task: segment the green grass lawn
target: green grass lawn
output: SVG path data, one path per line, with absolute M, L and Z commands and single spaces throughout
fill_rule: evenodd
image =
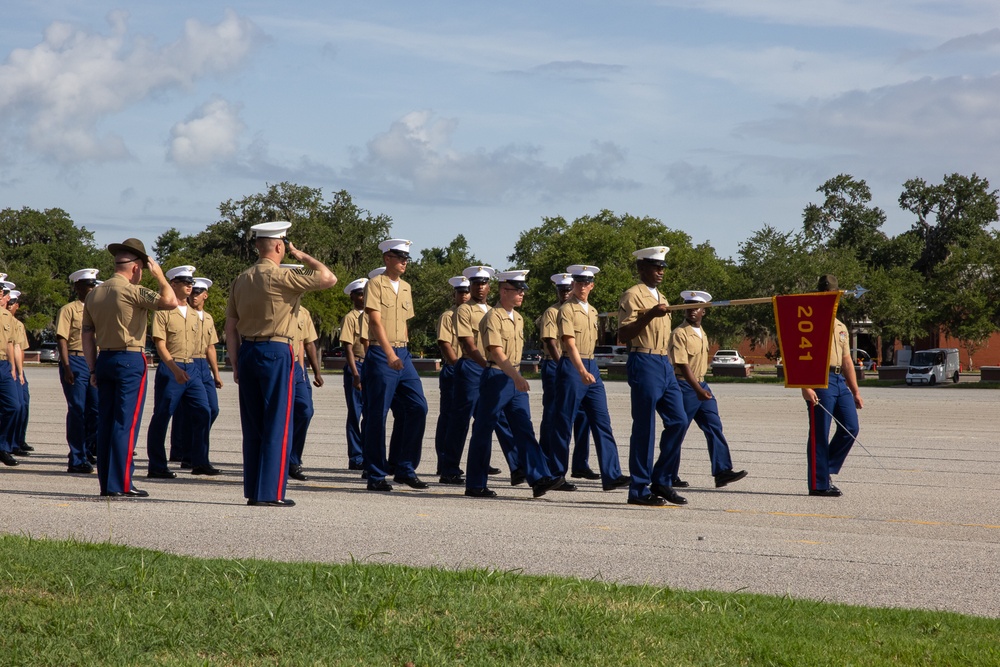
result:
M 323 665 L 327 664 L 428 665 L 1000 665 L 1000 621 L 946 613 L 861 608 L 759 595 L 685 591 L 481 570 L 457 572 L 373 564 L 290 564 L 248 560 L 204 560 L 124 547 L 0 536 L 0 665 L 203 665 Z

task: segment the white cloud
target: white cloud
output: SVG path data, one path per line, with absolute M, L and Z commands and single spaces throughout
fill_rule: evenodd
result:
M 125 11 L 109 14 L 110 34 L 101 35 L 61 22 L 54 22 L 47 28 L 43 41 L 30 49 L 14 49 L 0 68 L 0 127 L 13 134 L 20 130 L 28 147 L 49 158 L 65 163 L 93 160 L 121 159 L 129 154 L 121 136 L 98 131 L 100 122 L 157 92 L 190 87 L 200 78 L 232 71 L 246 59 L 258 37 L 258 31 L 250 21 L 228 9 L 223 20 L 212 26 L 193 20 L 186 21 L 183 37 L 160 48 L 146 38 L 129 36 Z
M 344 171 L 343 176 L 364 188 L 378 190 L 383 196 L 429 201 L 475 203 L 497 202 L 517 197 L 557 198 L 570 194 L 606 189 L 628 189 L 638 187 L 635 182 L 615 175 L 625 161 L 624 151 L 611 143 L 594 143 L 591 152 L 570 158 L 561 166 L 552 166 L 543 161 L 539 147 L 527 145 L 508 145 L 497 149 L 462 152 L 454 149 L 450 142 L 459 122 L 455 119 L 437 118 L 429 111 L 411 112 L 392 124 L 388 130 L 369 141 L 364 152 L 356 150 L 352 167 Z
M 239 117 L 239 107 L 229 104 L 226 100 L 218 99 L 207 103 L 186 121 L 178 123 L 172 128 L 167 158 L 181 166 L 190 167 L 198 167 L 229 159 L 235 155 L 239 149 L 239 139 L 246 126 Z

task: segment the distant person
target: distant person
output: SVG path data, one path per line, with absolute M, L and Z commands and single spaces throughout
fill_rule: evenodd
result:
M 592 432 L 600 469 L 603 490 L 609 491 L 630 485 L 630 478 L 621 473 L 618 449 L 612 431 L 606 393 L 594 356 L 598 333 L 598 310 L 589 303 L 589 296 L 594 288 L 598 267 L 587 265 L 572 265 L 567 268 L 573 279 L 572 295 L 558 310 L 558 329 L 561 351 L 561 357 L 557 368 L 554 416 L 551 434 L 551 449 L 557 466 L 551 471 L 555 475 L 565 475 L 568 467 L 569 443 L 577 414 L 582 411 L 586 416 Z M 574 490 L 576 486 L 567 482 L 560 490 Z
M 7 466 L 16 466 L 20 463 L 13 455 L 17 417 L 20 411 L 20 391 L 16 385 L 19 381 L 15 364 L 14 336 L 15 332 L 14 318 L 6 308 L 11 292 L 17 285 L 6 280 L 7 274 L 0 273 L 0 337 L 0 462 Z
M 292 447 L 289 465 L 289 477 L 301 481 L 307 481 L 308 477 L 303 470 L 303 455 L 309 427 L 315 411 L 312 392 L 312 386 L 319 388 L 325 384 L 315 342 L 318 336 L 311 314 L 304 306 L 300 306 L 297 318 L 298 326 L 295 339 L 295 374 Z M 308 370 L 312 368 L 313 376 L 311 385 Z M 298 265 L 292 270 L 303 270 L 304 266 Z M 286 264 L 285 268 L 292 268 Z
M 850 337 L 846 325 L 837 318 L 834 322 L 829 358 L 828 388 L 824 389 L 802 388 L 801 393 L 807 404 L 809 420 L 809 432 L 807 441 L 808 487 L 810 496 L 838 497 L 843 494 L 838 487 L 832 484 L 831 476 L 839 473 L 851 449 L 860 430 L 857 410 L 863 408 L 863 400 L 860 394 L 850 350 Z M 819 292 L 839 291 L 839 284 L 836 276 L 828 274 L 820 277 L 817 288 Z M 828 437 L 834 417 L 838 422 L 833 438 Z
M 709 351 L 708 336 L 701 325 L 706 309 L 702 307 L 684 310 L 684 322 L 673 330 L 670 339 L 669 354 L 681 391 L 688 424 L 693 420 L 705 434 L 711 466 L 716 488 L 722 488 L 747 476 L 746 470 L 734 471 L 729 446 L 725 437 L 716 399 L 704 378 L 709 366 Z M 711 301 L 711 295 L 702 291 L 683 291 L 680 296 L 686 304 L 707 303 Z M 681 442 L 667 444 L 667 449 L 680 448 Z M 674 437 L 684 438 L 687 429 L 674 433 Z
M 249 506 L 294 507 L 294 501 L 285 497 L 288 464 L 291 445 L 295 330 L 297 326 L 296 318 L 303 292 L 332 288 L 338 279 L 323 263 L 295 247 L 286 237 L 291 222 L 278 221 L 251 226 L 259 261 L 239 274 L 232 284 L 226 315 L 226 340 L 234 380 L 239 386 L 244 478 L 244 495 Z M 310 268 L 310 272 L 300 273 L 279 266 L 286 255 Z
M 340 340 L 345 352 L 345 365 L 343 371 L 343 380 L 347 410 L 346 435 L 349 470 L 363 470 L 363 444 L 362 433 L 363 403 L 362 380 L 366 349 L 361 336 L 361 319 L 364 314 L 364 288 L 369 279 L 361 278 L 353 281 L 346 286 L 343 291 L 350 299 L 352 306 L 341 322 Z
M 209 420 L 201 439 L 195 437 L 190 419 L 174 420 L 171 427 L 171 444 L 169 461 L 181 461 L 181 469 L 190 469 L 192 475 L 218 476 L 222 471 L 210 464 L 210 432 L 220 412 L 218 392 L 223 386 L 218 364 L 216 345 L 219 341 L 213 316 L 204 309 L 213 280 L 203 277 L 195 277 L 193 286 L 187 302 L 199 320 L 199 332 L 196 343 L 192 351 L 192 359 L 204 387 L 209 409 Z
M 629 504 L 660 506 L 667 502 L 680 505 L 688 503 L 673 487 L 678 472 L 680 451 L 677 434 L 687 429 L 688 424 L 681 391 L 668 355 L 671 321 L 667 301 L 659 291 L 665 269 L 668 246 L 643 248 L 634 252 L 640 282 L 623 293 L 619 301 L 619 339 L 630 347 L 626 369 L 631 395 L 632 426 L 629 467 L 632 479 L 628 499 Z M 657 417 L 664 423 L 657 457 L 656 453 Z
M 410 240 L 390 239 L 379 244 L 385 266 L 384 272 L 371 278 L 365 288 L 365 312 L 367 316 L 370 343 L 365 360 L 365 444 L 364 448 L 368 491 L 392 491 L 392 485 L 385 481 L 388 471 L 385 437 L 386 419 L 391 406 L 395 403 L 406 427 L 401 433 L 398 454 L 394 461 L 394 481 L 418 489 L 428 488 L 427 483 L 419 479 L 415 469 L 420 457 L 426 422 L 427 406 L 420 379 L 413 365 L 409 347 L 408 320 L 415 315 L 410 285 L 402 277 L 410 260 Z
M 557 301 L 546 309 L 535 322 L 541 344 L 541 359 L 539 365 L 542 387 L 542 413 L 539 431 L 539 443 L 549 459 L 550 468 L 555 465 L 550 442 L 556 391 L 556 379 L 558 363 L 562 355 L 558 331 L 558 314 L 560 306 L 572 295 L 573 287 L 572 276 L 568 273 L 557 273 L 549 277 L 556 289 Z M 593 480 L 601 479 L 601 475 L 590 468 L 589 461 L 589 425 L 585 413 L 581 412 L 576 415 L 574 423 L 574 446 L 570 476 L 574 478 Z
M 69 281 L 77 298 L 59 309 L 56 319 L 56 336 L 59 353 L 60 384 L 67 403 L 66 438 L 69 449 L 68 473 L 91 474 L 94 470 L 93 465 L 96 461 L 96 441 L 98 410 L 98 395 L 96 386 L 90 384 L 90 371 L 83 353 L 82 330 L 84 302 L 91 290 L 98 285 L 98 269 L 84 268 L 69 274 Z
M 27 443 L 26 432 L 30 410 L 30 396 L 29 385 L 24 367 L 24 352 L 28 347 L 28 341 L 24 324 L 16 318 L 20 303 L 21 292 L 17 290 L 12 290 L 6 306 L 12 317 L 16 328 L 14 340 L 15 369 L 18 376 L 15 386 L 19 391 L 21 406 L 17 417 L 12 444 L 12 454 L 16 456 L 27 456 L 35 449 Z
M 528 396 L 529 384 L 520 374 L 517 365 L 521 357 L 523 342 L 523 318 L 516 310 L 522 303 L 527 285 L 525 281 L 527 270 L 513 270 L 499 273 L 500 291 L 499 303 L 489 311 L 479 324 L 480 333 L 479 340 L 487 359 L 487 366 L 480 375 L 480 388 L 467 462 L 468 472 L 465 495 L 476 498 L 493 498 L 498 494 L 487 486 L 492 435 L 498 424 L 501 415 L 505 415 L 518 442 L 519 462 L 536 498 L 563 485 L 565 478 L 549 470 L 546 457 L 536 439 L 531 421 Z
M 90 292 L 85 302 L 82 335 L 85 358 L 91 373 L 91 381 L 98 389 L 97 469 L 101 495 L 113 497 L 147 497 L 148 493 L 133 484 L 134 463 L 133 454 L 139 434 L 147 383 L 148 362 L 144 354 L 149 312 L 175 309 L 178 304 L 173 288 L 156 262 L 148 256 L 143 243 L 134 237 L 120 243 L 110 244 L 108 249 L 114 257 L 115 274 Z M 159 293 L 138 285 L 147 267 L 159 284 Z
M 182 420 L 189 424 L 192 440 L 203 441 L 212 416 L 200 366 L 195 363 L 193 355 L 201 350 L 201 321 L 196 310 L 187 303 L 194 286 L 194 266 L 182 265 L 168 270 L 165 275 L 172 288 L 178 305 L 173 309 L 156 313 L 153 319 L 152 336 L 159 360 L 154 378 L 154 407 L 147 434 L 148 477 L 156 479 L 174 479 L 178 475 L 169 468 L 165 441 L 170 420 Z
M 464 471 L 460 468 L 460 460 L 449 461 L 447 449 L 447 435 L 449 426 L 453 419 L 455 402 L 454 389 L 457 362 L 462 358 L 462 349 L 455 327 L 455 316 L 459 307 L 470 299 L 470 280 L 464 276 L 454 276 L 448 280 L 453 289 L 453 305 L 444 311 L 438 319 L 437 334 L 437 344 L 443 361 L 439 376 L 439 415 L 435 432 L 435 449 L 438 460 L 439 483 L 446 485 L 465 485 Z

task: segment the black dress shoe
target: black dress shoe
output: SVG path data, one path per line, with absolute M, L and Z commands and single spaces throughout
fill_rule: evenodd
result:
M 685 505 L 688 501 L 677 493 L 673 488 L 657 484 L 652 484 L 650 488 L 653 494 L 661 497 L 670 503 L 680 505 Z
M 11 453 L 15 456 L 25 457 L 29 456 L 29 451 L 21 447 L 13 448 Z
M 349 462 L 348 469 L 352 471 L 357 471 L 364 470 L 364 466 L 363 463 L 359 463 Z
M 97 456 L 92 454 L 88 454 L 87 457 L 88 462 L 92 464 L 96 464 L 97 462 Z
M 554 491 L 565 491 L 570 492 L 578 490 L 578 487 L 574 484 L 568 481 L 564 481 L 562 485 L 551 490 Z
M 510 485 L 515 486 L 525 483 L 526 479 L 525 473 L 519 470 L 515 470 L 511 472 L 510 479 Z
M 652 494 L 641 497 L 629 497 L 626 503 L 631 504 L 645 506 L 664 506 L 667 502 L 662 498 Z
M 368 472 L 366 471 L 362 471 L 361 476 L 362 479 L 368 479 Z
M 388 492 L 393 490 L 392 485 L 387 482 L 384 479 L 378 482 L 369 480 L 367 484 L 367 490 L 371 491 L 375 491 Z
M 254 500 L 248 500 L 246 504 L 249 506 L 285 507 L 290 507 L 295 506 L 295 502 L 290 499 L 285 499 L 281 500 L 272 500 L 268 501 Z
M 83 464 L 75 465 L 70 465 L 67 469 L 67 473 L 72 473 L 89 474 L 93 472 L 94 468 L 88 462 Z
M 497 493 L 491 489 L 483 487 L 485 488 L 471 488 L 465 490 L 465 496 L 477 498 L 493 498 L 497 497 Z
M 182 469 L 193 469 L 193 463 L 189 461 L 182 461 L 180 467 Z
M 689 488 L 690 484 L 686 481 L 675 477 L 672 483 L 672 487 L 677 488 Z
M 429 484 L 421 480 L 415 475 L 411 477 L 394 476 L 394 481 L 400 484 L 406 485 L 414 489 L 425 489 L 429 488 Z
M 487 474 L 491 476 L 499 475 L 502 471 L 500 469 L 495 467 L 489 466 L 487 469 Z
M 35 450 L 35 448 L 25 443 L 22 443 L 20 447 L 23 450 L 28 451 L 26 452 L 31 452 Z
M 533 493 L 533 497 L 536 498 L 543 496 L 549 491 L 557 488 L 565 482 L 565 477 L 561 476 L 553 477 L 544 478 L 532 486 Z
M 461 475 L 442 475 L 439 480 L 439 484 L 448 485 L 464 486 L 465 482 L 465 478 Z
M 604 482 L 602 486 L 604 491 L 610 491 L 627 486 L 631 483 L 631 476 L 621 475 L 613 480 Z
M 147 478 L 162 479 L 173 479 L 177 477 L 176 473 L 172 471 L 168 470 L 158 470 L 152 469 L 147 472 Z
M 839 489 L 835 487 L 832 487 L 828 489 L 813 489 L 809 491 L 809 496 L 830 497 L 839 497 L 843 495 Z
M 150 496 L 146 491 L 133 487 L 129 492 L 101 492 L 100 495 L 107 497 L 132 497 L 137 498 Z
M 584 469 L 582 470 L 575 470 L 571 472 L 571 477 L 573 478 L 591 480 L 597 480 L 601 479 L 601 474 L 594 471 L 590 469 Z
M 207 465 L 203 466 L 196 466 L 191 469 L 191 475 L 202 475 L 213 476 L 221 474 L 221 470 L 211 465 Z
M 16 466 L 20 463 L 8 452 L 0 450 L 0 462 L 7 466 Z
M 740 480 L 747 476 L 748 472 L 744 470 L 738 471 L 734 471 L 731 469 L 722 472 L 715 476 L 715 484 L 716 488 L 724 487 L 729 484 Z
M 289 467 L 288 476 L 297 480 L 302 481 L 308 481 L 308 476 L 303 473 L 302 466 L 298 465 L 293 465 Z

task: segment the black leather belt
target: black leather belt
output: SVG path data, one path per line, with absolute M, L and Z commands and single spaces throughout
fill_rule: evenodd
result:
M 69 350 L 68 353 L 69 356 L 81 356 L 79 357 L 85 356 L 84 351 Z

